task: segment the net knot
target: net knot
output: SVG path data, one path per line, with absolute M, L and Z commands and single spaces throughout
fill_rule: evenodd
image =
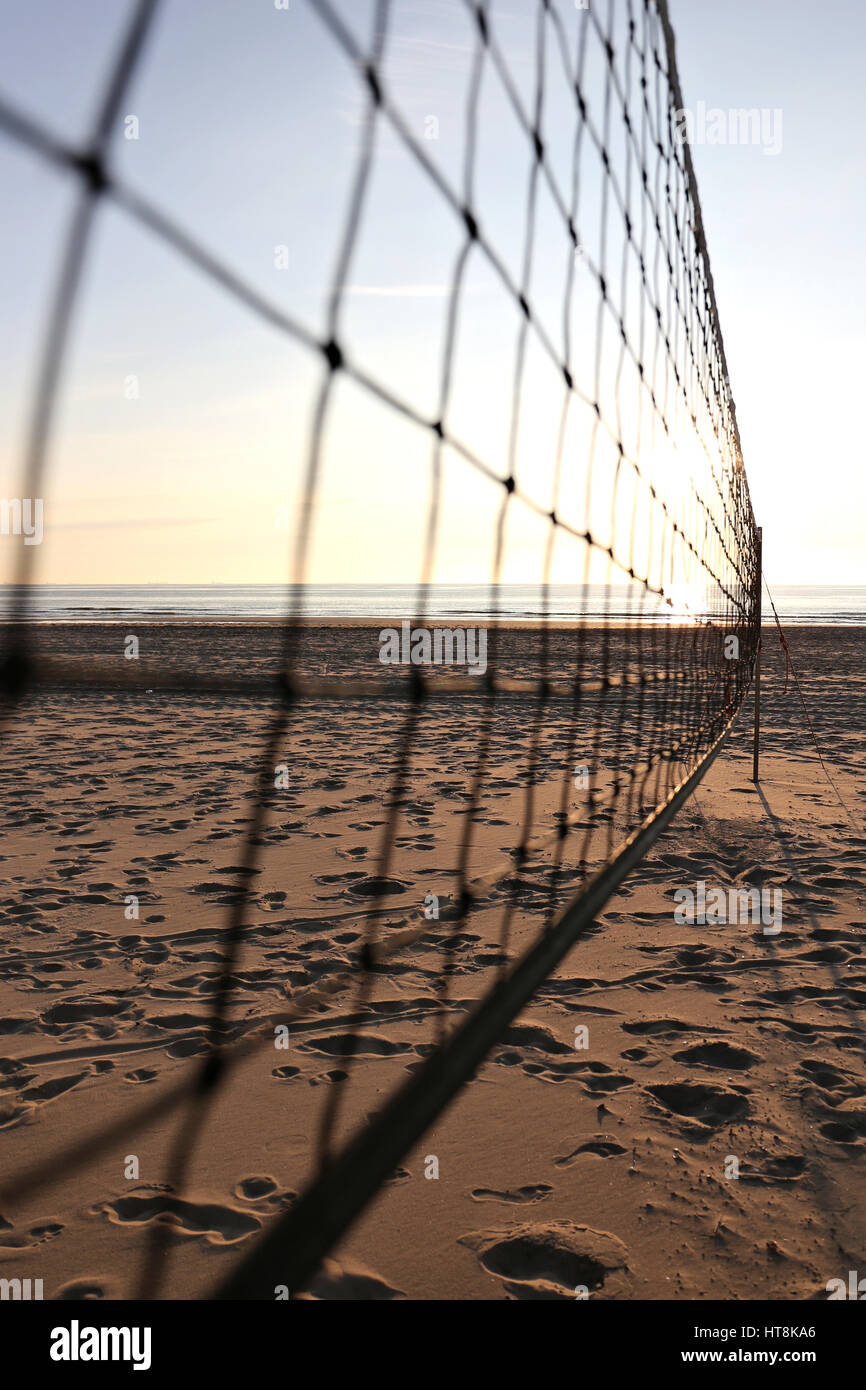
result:
M 324 344 L 322 350 L 332 372 L 336 372 L 342 368 L 344 361 L 342 351 L 338 344 L 335 340 L 331 339 L 328 343 Z
M 108 179 L 104 164 L 100 155 L 94 152 L 90 152 L 77 156 L 73 161 L 76 168 L 93 194 L 99 194 L 107 187 Z
M 377 72 L 372 65 L 367 65 L 365 72 L 365 78 L 374 102 L 378 106 L 382 104 L 382 91 Z

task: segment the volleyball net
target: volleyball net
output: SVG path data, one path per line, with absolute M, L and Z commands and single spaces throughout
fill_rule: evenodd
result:
M 79 149 L 0 97 L 0 133 L 78 183 L 37 377 L 21 497 L 50 497 L 49 455 L 87 255 L 100 214 L 108 206 L 156 239 L 214 288 L 293 343 L 315 377 L 293 497 L 284 618 L 271 667 L 244 673 L 58 657 L 40 649 L 34 612 L 35 548 L 21 547 L 5 638 L 2 678 L 4 732 L 46 691 L 70 700 L 163 695 L 179 708 L 203 701 L 262 707 L 260 757 L 224 923 L 204 1050 L 147 1101 L 3 1182 L 0 1201 L 20 1203 L 133 1134 L 177 1115 L 177 1131 L 166 1156 L 165 1189 L 182 1195 L 207 1118 L 246 1059 L 273 1045 L 275 1028 L 325 1027 L 341 1000 L 340 1071 L 322 1092 L 305 1190 L 242 1250 L 214 1297 L 272 1297 L 275 1285 L 303 1291 L 328 1253 L 577 942 L 690 795 L 723 745 L 750 685 L 760 634 L 757 541 L 690 148 L 667 0 L 532 0 L 532 48 L 515 47 L 507 16 L 493 0 L 457 0 L 436 10 L 461 57 L 460 142 L 444 150 L 397 62 L 410 20 L 402 4 L 297 0 L 320 43 L 333 50 L 355 90 L 358 142 L 331 234 L 335 256 L 320 323 L 293 314 L 114 170 L 111 149 L 160 7 L 140 0 L 112 68 L 89 143 Z M 348 738 L 358 717 L 387 728 L 390 756 L 369 776 L 382 809 L 374 860 L 354 910 L 355 940 L 272 1010 L 236 1018 L 232 1009 L 248 936 L 260 910 L 253 879 L 267 843 L 303 855 L 304 822 L 287 831 L 276 768 L 303 757 L 312 722 L 325 717 Z M 331 515 L 323 495 L 325 466 L 413 530 L 413 608 L 394 624 L 394 663 L 323 660 L 308 607 L 310 569 Z M 435 376 L 415 391 L 396 355 L 383 354 L 352 279 L 384 162 L 412 169 L 414 184 L 400 224 L 421 239 L 432 207 L 451 230 L 449 273 L 440 293 Z M 418 1063 L 372 1115 L 346 1126 L 378 990 L 418 950 L 436 978 L 429 994 L 430 1039 Z M 438 881 L 448 910 L 388 913 L 409 824 L 419 827 L 431 737 L 448 742 L 457 710 L 472 751 L 458 816 L 438 851 L 451 859 Z M 446 628 L 436 598 L 456 490 L 471 501 L 463 542 L 487 568 L 482 616 Z M 386 451 L 394 422 L 411 445 L 385 496 L 380 472 L 354 458 L 356 411 Z M 172 1214 L 168 1207 L 150 1226 L 137 1293 L 156 1297 L 165 1278 Z M 538 587 L 534 626 L 517 639 L 504 608 L 514 574 Z M 521 772 L 491 835 L 491 799 L 509 750 Z M 452 653 L 483 635 L 484 667 L 431 656 L 437 631 Z M 305 934 L 288 916 L 282 932 L 304 948 Z M 455 982 L 469 972 L 476 984 L 456 998 Z M 474 946 L 466 924 L 484 921 Z

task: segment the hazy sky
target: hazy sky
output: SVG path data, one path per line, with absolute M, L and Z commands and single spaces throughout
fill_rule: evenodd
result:
M 769 141 L 723 146 L 696 141 L 694 153 L 748 475 L 771 583 L 862 583 L 866 498 L 859 419 L 864 352 L 863 157 L 866 6 L 851 0 L 671 0 L 685 101 L 700 131 L 700 108 L 766 108 Z M 107 202 L 92 241 L 50 458 L 36 577 L 49 582 L 279 581 L 286 577 L 312 415 L 322 371 L 320 359 L 252 315 Z M 115 171 L 269 299 L 320 337 L 366 110 L 363 84 L 303 0 L 277 11 L 272 0 L 165 0 L 123 115 L 138 120 L 137 139 L 120 122 L 111 152 Z M 461 239 L 461 225 L 391 134 L 381 135 L 339 333 L 356 360 L 426 417 L 436 413 L 448 284 Z M 418 576 L 430 491 L 430 437 L 343 380 L 328 415 L 309 577 L 320 582 L 409 580 Z M 3 497 L 15 496 L 40 337 L 75 183 L 0 136 L 4 215 L 0 229 L 0 483 Z M 118 0 L 43 0 L 38 6 L 0 0 L 0 93 L 67 142 L 81 142 L 129 9 Z M 462 0 L 395 0 L 383 73 L 407 120 L 453 185 L 462 180 L 466 94 L 474 37 Z M 469 262 L 449 421 L 500 477 L 507 473 L 513 362 L 519 315 L 479 256 Z M 516 281 L 520 279 L 530 152 L 496 81 L 484 79 L 475 191 L 484 226 Z M 446 463 L 436 579 L 480 581 L 488 577 L 500 487 L 451 458 Z M 535 346 L 529 353 L 515 473 L 541 506 L 550 506 L 562 385 Z M 571 423 L 559 513 L 599 531 L 607 522 L 615 452 L 597 441 L 594 499 L 582 496 L 590 426 L 578 417 Z M 564 240 L 553 206 L 542 197 L 531 298 L 552 338 L 560 342 Z M 536 0 L 496 0 L 493 25 L 525 101 L 532 99 Z M 545 527 L 514 517 L 501 578 L 525 581 L 541 574 Z M 579 264 L 572 321 L 578 379 L 593 372 L 597 293 Z M 568 168 L 574 112 L 564 85 L 551 77 L 544 126 L 553 162 Z M 643 462 L 673 497 L 691 453 L 685 439 L 675 461 L 658 439 Z M 588 173 L 577 220 L 592 256 L 600 204 Z M 583 578 L 577 547 L 561 546 L 554 559 L 554 578 Z M 371 0 L 336 6 L 366 44 Z M 612 357 L 605 346 L 603 400 L 614 413 Z M 9 576 L 10 541 L 0 537 L 0 579 Z M 626 381 L 623 433 L 637 428 Z M 570 25 L 580 21 L 566 0 L 559 2 Z

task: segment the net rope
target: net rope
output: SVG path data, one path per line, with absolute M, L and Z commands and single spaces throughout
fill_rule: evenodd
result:
M 683 103 L 666 0 L 607 0 L 581 8 L 556 0 L 534 0 L 533 100 L 527 103 L 500 35 L 493 0 L 458 0 L 474 35 L 466 92 L 462 182 L 452 182 L 389 87 L 387 60 L 400 5 L 377 0 L 368 42 L 359 39 L 345 4 L 302 0 L 354 74 L 366 106 L 359 150 L 347 190 L 323 334 L 317 334 L 261 291 L 112 169 L 112 139 L 159 13 L 158 0 L 139 0 L 107 81 L 90 142 L 75 148 L 0 96 L 0 133 L 79 181 L 38 366 L 21 496 L 42 496 L 83 272 L 99 210 L 110 203 L 221 291 L 320 363 L 321 376 L 310 418 L 278 664 L 271 673 L 234 676 L 168 668 L 121 674 L 107 662 L 59 660 L 39 652 L 33 606 L 34 548 L 20 549 L 1 669 L 5 733 L 25 702 L 49 691 L 75 699 L 156 691 L 177 700 L 254 701 L 263 708 L 259 769 L 240 854 L 208 1024 L 208 1054 L 147 1102 L 0 1183 L 0 1202 L 19 1201 L 106 1153 L 119 1138 L 176 1112 L 180 1120 L 166 1159 L 165 1183 L 182 1194 L 209 1111 L 239 1062 L 272 1042 L 274 1027 L 310 1019 L 340 990 L 353 994 L 342 1081 L 330 1087 L 322 1104 L 306 1211 L 347 1158 L 340 1122 L 357 1068 L 360 1033 L 382 971 L 411 944 L 431 942 L 440 950 L 432 1073 L 441 1066 L 443 1107 L 471 1073 L 472 1047 L 455 1068 L 462 1014 L 452 997 L 460 935 L 470 914 L 492 901 L 499 911 L 497 967 L 478 1014 L 515 1017 L 548 938 L 553 951 L 582 910 L 602 904 L 670 818 L 721 747 L 750 687 L 760 635 L 756 535 L 691 154 L 676 125 Z M 452 916 L 384 934 L 380 895 L 363 911 L 360 947 L 277 1011 L 237 1021 L 230 1012 L 264 830 L 279 805 L 272 774 L 312 708 L 392 707 L 398 721 L 375 877 L 387 881 L 413 782 L 413 758 L 430 712 L 460 705 L 477 721 L 476 754 L 455 859 Z M 445 465 L 469 468 L 498 490 L 489 573 L 490 659 L 483 678 L 413 668 L 404 677 L 312 670 L 304 599 L 323 461 L 339 381 L 345 380 L 425 437 L 430 446 L 430 493 L 412 621 L 423 625 L 432 609 Z M 428 417 L 348 344 L 344 330 L 347 296 L 383 132 L 411 159 L 460 232 L 446 302 L 436 411 Z M 501 387 L 508 428 L 505 468 L 460 436 L 451 419 L 469 266 L 483 262 L 516 317 L 513 371 Z M 513 199 L 524 229 L 520 274 L 516 276 L 478 204 L 477 172 L 482 84 L 495 82 L 513 114 L 528 174 L 514 158 Z M 517 510 L 544 522 L 540 575 L 542 609 L 531 676 L 508 674 L 501 606 L 509 526 Z M 566 674 L 552 647 L 554 547 L 574 546 L 574 579 L 586 585 L 598 562 L 629 586 L 626 622 L 592 624 L 575 611 Z M 479 863 L 477 827 L 499 737 L 517 719 L 526 735 L 525 775 L 512 849 L 498 863 Z M 539 353 L 559 384 L 560 406 L 550 500 L 539 498 L 519 448 L 530 352 Z M 541 198 L 559 220 L 563 273 L 559 337 L 533 299 Z M 169 1222 L 157 1219 L 148 1237 L 136 1293 L 155 1298 L 165 1285 L 171 1250 Z M 552 73 L 570 94 L 571 158 L 565 169 L 552 151 L 545 124 Z M 547 880 L 530 952 L 520 955 L 513 944 L 530 865 Z M 231 1287 L 243 1297 L 267 1286 L 268 1271 L 253 1249 Z M 573 770 L 577 760 L 604 770 L 575 811 Z M 550 733 L 560 738 L 562 771 L 551 807 L 545 770 Z M 328 1229 L 312 1264 L 330 1249 L 370 1195 L 358 1189 L 339 1228 Z M 563 485 L 577 475 L 586 501 L 581 515 L 568 514 Z M 395 1153 L 410 1142 L 397 1124 L 388 1142 Z M 593 303 L 576 309 L 577 275 Z M 578 415 L 583 447 L 572 447 Z

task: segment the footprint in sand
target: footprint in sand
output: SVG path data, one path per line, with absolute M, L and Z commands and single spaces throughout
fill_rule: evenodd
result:
M 93 1214 L 105 1216 L 114 1225 L 146 1226 L 163 1216 L 184 1236 L 202 1238 L 212 1245 L 225 1245 L 239 1242 L 260 1229 L 262 1223 L 250 1213 L 221 1203 L 196 1202 L 176 1197 L 168 1193 L 150 1188 L 139 1188 L 128 1196 L 98 1204 L 91 1209 Z
M 322 1084 L 327 1084 L 346 1080 L 348 1077 L 348 1073 L 340 1069 L 333 1069 L 325 1073 L 308 1079 L 309 1086 L 316 1086 Z
M 382 1277 L 362 1267 L 326 1259 L 320 1272 L 310 1285 L 308 1292 L 299 1296 L 301 1300 L 370 1301 L 388 1301 L 406 1298 L 405 1294 L 387 1283 Z
M 22 1101 L 37 1103 L 53 1099 L 78 1085 L 83 1080 L 92 1073 L 87 1072 L 52 1078 L 42 1083 L 28 1087 L 20 1093 Z
M 624 1074 L 615 1073 L 603 1063 L 597 1062 L 579 1062 L 575 1064 L 579 1071 L 587 1073 L 580 1077 L 588 1094 L 610 1094 L 634 1084 L 633 1078 Z
M 24 1032 L 36 1031 L 36 1016 L 32 1014 L 21 1016 L 6 1015 L 0 1019 L 0 1035 L 9 1035 Z
M 608 1136 L 602 1135 L 584 1143 L 567 1155 L 555 1159 L 554 1162 L 557 1167 L 565 1167 L 570 1166 L 578 1160 L 584 1154 L 605 1159 L 620 1156 L 626 1153 L 627 1149 Z
M 32 1103 L 23 1103 L 10 1099 L 0 1100 L 0 1129 L 8 1129 L 17 1127 L 30 1117 L 35 1107 Z
M 54 1296 L 61 1301 L 96 1301 L 108 1297 L 107 1281 L 97 1281 L 93 1279 L 76 1279 L 61 1287 Z
M 353 874 L 353 881 L 348 886 L 348 890 L 352 895 L 365 898 L 376 898 L 384 896 L 398 895 L 408 891 L 409 885 L 395 879 L 378 876 L 365 876 L 355 879 Z
M 513 1204 L 523 1204 L 534 1203 L 544 1200 L 553 1192 L 553 1188 L 546 1184 L 524 1186 L 516 1189 L 501 1191 L 483 1188 L 474 1189 L 471 1193 L 472 1200 L 479 1202 L 495 1201 Z
M 0 1249 L 20 1250 L 33 1248 L 56 1238 L 64 1229 L 63 1224 L 54 1220 L 46 1219 L 25 1230 L 14 1227 L 0 1216 Z
M 760 1059 L 747 1049 L 735 1047 L 721 1041 L 701 1043 L 673 1054 L 674 1060 L 680 1061 L 688 1065 L 698 1065 L 725 1070 L 747 1070 L 754 1066 Z
M 767 1159 L 763 1164 L 755 1167 L 741 1168 L 740 1179 L 745 1183 L 763 1185 L 789 1184 L 800 1180 L 806 1168 L 806 1159 L 801 1155 L 784 1155 Z
M 657 1018 L 631 1023 L 623 1023 L 622 1027 L 625 1032 L 642 1036 L 658 1036 L 663 1037 L 686 1033 L 700 1033 L 707 1031 L 699 1025 L 684 1022 L 671 1018 Z
M 255 1203 L 258 1207 L 273 1210 L 285 1209 L 297 1198 L 297 1192 L 290 1190 L 280 1190 L 275 1180 L 268 1175 L 252 1175 L 239 1181 L 234 1188 L 234 1196 L 244 1202 Z
M 863 1087 L 859 1079 L 850 1073 L 843 1072 L 830 1062 L 809 1059 L 800 1064 L 800 1069 L 814 1086 L 831 1096 L 844 1096 L 862 1099 L 864 1094 Z
M 416 1051 L 412 1045 L 399 1042 L 394 1042 L 376 1035 L 358 1035 L 354 1040 L 354 1055 L 360 1057 L 382 1057 L 408 1053 Z M 300 1051 L 319 1053 L 335 1057 L 349 1055 L 353 1050 L 353 1039 L 351 1034 L 335 1034 L 330 1036 L 307 1040 L 299 1045 Z
M 862 1098 L 850 1098 L 834 1109 L 833 1118 L 820 1126 L 820 1131 L 823 1136 L 833 1142 L 849 1146 L 857 1145 L 866 1134 L 866 1115 L 862 1107 Z
M 90 1023 L 96 1020 L 111 1019 L 127 1015 L 133 1010 L 133 1004 L 129 1001 L 115 1001 L 98 998 L 83 998 L 50 1006 L 42 1015 L 43 1028 L 55 1033 L 69 1024 Z
M 277 1189 L 277 1185 L 274 1179 L 268 1176 L 251 1176 L 239 1181 L 234 1188 L 234 1195 L 242 1200 L 251 1201 L 258 1201 L 273 1194 Z
M 300 1074 L 300 1068 L 294 1066 L 286 1065 L 272 1070 L 272 1076 L 281 1081 L 287 1081 Z
M 508 1028 L 503 1035 L 502 1042 L 509 1046 L 529 1048 L 560 1056 L 573 1055 L 573 1047 L 560 1041 L 547 1028 L 530 1025 L 515 1025 Z
M 546 1223 L 532 1223 L 470 1233 L 461 1237 L 459 1243 L 473 1250 L 484 1269 L 503 1282 L 507 1291 L 517 1299 L 574 1299 L 577 1290 L 596 1293 L 612 1282 L 611 1292 L 623 1292 L 628 1271 L 626 1246 L 613 1235 L 566 1221 Z
M 700 1126 L 704 1129 L 713 1129 L 742 1118 L 749 1110 L 749 1103 L 745 1096 L 728 1089 L 690 1081 L 681 1081 L 669 1084 L 659 1084 L 645 1088 L 665 1110 Z

